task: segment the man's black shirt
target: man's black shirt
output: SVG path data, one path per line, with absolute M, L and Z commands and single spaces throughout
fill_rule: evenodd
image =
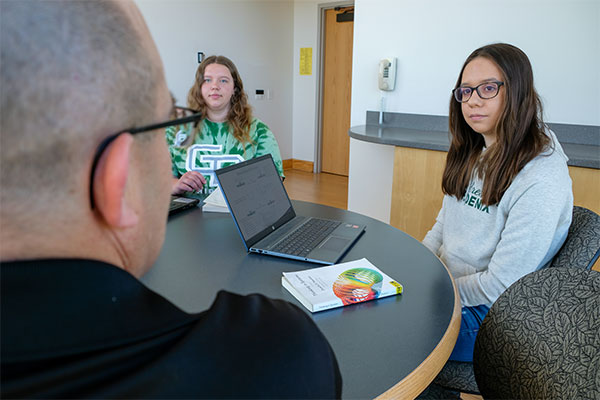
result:
M 187 314 L 146 287 L 126 271 L 102 262 L 87 260 L 60 260 L 56 259 L 1 263 L 1 337 L 1 383 L 0 394 L 3 398 L 24 397 L 46 398 L 50 397 L 163 398 L 339 398 L 341 394 L 341 375 L 331 347 L 308 315 L 290 303 L 257 295 L 243 296 L 220 291 L 210 309 L 198 314 Z

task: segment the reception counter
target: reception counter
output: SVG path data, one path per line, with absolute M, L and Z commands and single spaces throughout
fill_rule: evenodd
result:
M 349 187 L 349 209 L 364 213 L 368 203 L 358 198 L 365 195 L 372 199 L 391 196 L 389 203 L 389 223 L 408 233 L 420 241 L 434 222 L 442 202 L 441 178 L 449 145 L 448 118 L 444 116 L 437 116 L 395 113 L 384 113 L 382 124 L 378 112 L 368 111 L 365 125 L 351 127 L 349 133 L 351 139 L 351 165 L 356 164 L 361 166 L 350 170 Z M 575 204 L 586 207 L 600 214 L 600 126 L 595 126 L 548 123 L 549 126 L 556 135 L 569 159 L 568 165 L 572 180 Z M 357 188 L 367 185 L 364 176 L 387 176 L 391 179 L 391 189 L 374 185 L 366 189 L 367 193 Z M 390 158 L 390 149 L 393 149 L 393 163 L 391 176 L 385 169 L 385 160 Z M 385 221 L 385 212 L 379 205 L 380 215 L 373 215 Z M 357 157 L 358 152 L 370 153 L 368 157 Z M 360 160 L 369 157 L 370 161 Z M 360 175 L 360 179 L 352 179 Z M 372 167 L 374 171 L 367 171 Z

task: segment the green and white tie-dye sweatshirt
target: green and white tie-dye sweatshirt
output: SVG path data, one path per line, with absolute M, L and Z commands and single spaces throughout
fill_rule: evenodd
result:
M 241 144 L 233 135 L 232 130 L 227 122 L 213 122 L 207 119 L 201 121 L 193 143 L 189 145 L 184 144 L 189 136 L 193 134 L 192 125 L 171 127 L 166 129 L 166 137 L 172 161 L 172 172 L 175 177 L 181 177 L 185 172 L 194 170 L 202 173 L 207 178 L 207 184 L 203 192 L 208 193 L 218 186 L 214 175 L 214 170 L 246 160 L 270 153 L 280 176 L 284 177 L 283 166 L 277 141 L 267 125 L 255 117 L 251 124 L 249 133 L 252 143 Z

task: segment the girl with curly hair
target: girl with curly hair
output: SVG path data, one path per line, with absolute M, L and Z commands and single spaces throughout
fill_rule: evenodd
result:
M 188 107 L 201 113 L 204 118 L 196 125 L 168 128 L 166 132 L 171 156 L 174 179 L 171 194 L 198 193 L 204 196 L 212 191 L 218 185 L 214 176 L 214 170 L 225 166 L 270 153 L 280 176 L 284 178 L 282 162 L 278 145 L 274 135 L 264 123 L 253 116 L 239 72 L 231 60 L 223 56 L 211 56 L 204 59 L 197 69 L 195 82 L 188 94 Z

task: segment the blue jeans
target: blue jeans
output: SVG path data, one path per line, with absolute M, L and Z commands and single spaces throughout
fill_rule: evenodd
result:
M 461 320 L 461 325 L 456 344 L 452 353 L 451 354 L 449 359 L 454 361 L 471 362 L 473 361 L 473 353 L 475 340 L 480 327 L 490 308 L 484 305 L 480 305 L 473 307 L 462 307 Z

